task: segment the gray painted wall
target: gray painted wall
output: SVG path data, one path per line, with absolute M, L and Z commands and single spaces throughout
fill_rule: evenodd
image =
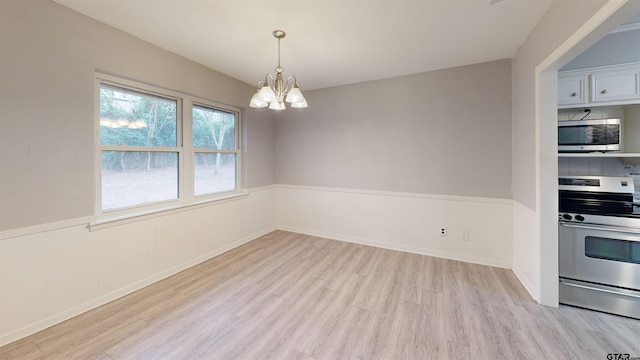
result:
M 510 59 L 358 84 L 305 92 L 310 108 L 302 110 L 290 109 L 276 115 L 276 181 L 281 184 L 484 197 L 511 198 L 511 70 Z
M 247 117 L 244 134 L 246 139 L 243 144 L 245 148 L 245 173 L 246 187 L 250 189 L 253 188 L 272 185 L 276 183 L 275 169 L 276 171 L 275 144 L 276 137 L 275 128 L 275 115 L 273 110 L 263 109 L 257 109 L 246 107 L 243 114 Z M 249 96 L 240 98 L 243 104 L 248 103 L 255 88 L 251 87 L 251 92 Z
M 640 62 L 640 29 L 638 30 L 626 31 L 607 35 L 602 39 L 573 60 L 564 66 L 561 70 L 566 70 L 579 69 L 600 66 L 620 64 L 636 62 Z
M 94 70 L 98 69 L 172 89 L 193 94 L 238 107 L 245 107 L 253 91 L 251 86 L 173 54 L 47 0 L 1 0 L 0 8 L 0 230 L 39 224 L 93 215 L 94 179 Z M 246 187 L 257 187 L 274 183 L 274 115 L 268 112 L 245 111 L 244 118 L 247 142 L 246 167 Z

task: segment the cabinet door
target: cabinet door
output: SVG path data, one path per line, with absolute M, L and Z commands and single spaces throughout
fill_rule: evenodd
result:
M 573 76 L 559 77 L 558 82 L 558 90 L 557 97 L 558 106 L 569 105 L 575 105 L 586 104 L 588 99 L 587 94 L 587 75 L 575 75 Z
M 640 87 L 639 78 L 640 72 L 637 70 L 630 70 L 626 71 L 616 71 L 605 73 L 591 75 L 592 87 L 591 102 L 613 102 L 618 101 L 640 99 Z

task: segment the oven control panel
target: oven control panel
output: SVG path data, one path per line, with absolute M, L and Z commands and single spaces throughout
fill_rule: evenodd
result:
M 635 192 L 634 185 L 632 177 L 620 177 L 598 176 L 560 176 L 558 180 L 558 186 L 559 190 L 579 191 L 588 192 L 596 192 L 619 193 L 631 194 Z
M 640 216 L 635 215 L 633 216 L 613 216 L 605 215 L 583 214 L 564 212 L 559 212 L 558 219 L 559 223 L 573 223 L 575 224 L 580 223 L 598 225 L 621 227 L 636 229 L 637 233 L 640 234 Z

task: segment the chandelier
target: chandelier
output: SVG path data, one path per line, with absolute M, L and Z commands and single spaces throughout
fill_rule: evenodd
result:
M 285 32 L 281 30 L 274 30 L 273 35 L 278 41 L 278 64 L 276 68 L 276 75 L 275 80 L 271 73 L 266 74 L 265 79 L 258 82 L 256 91 L 250 102 L 250 106 L 256 108 L 262 108 L 267 106 L 271 109 L 276 110 L 285 110 L 285 102 L 289 102 L 293 108 L 304 108 L 308 107 L 306 100 L 300 90 L 295 76 L 291 75 L 287 76 L 286 83 L 283 78 L 283 69 L 280 64 L 280 40 L 286 36 Z

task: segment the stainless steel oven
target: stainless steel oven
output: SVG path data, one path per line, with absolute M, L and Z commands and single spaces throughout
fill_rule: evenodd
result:
M 561 222 L 559 232 L 559 249 L 560 299 L 561 303 L 589 308 L 636 318 L 640 318 L 640 229 L 600 225 Z
M 640 318 L 640 214 L 633 202 L 633 182 L 627 178 L 589 177 L 563 177 L 560 182 L 559 250 L 560 303 L 567 304 L 636 318 Z

